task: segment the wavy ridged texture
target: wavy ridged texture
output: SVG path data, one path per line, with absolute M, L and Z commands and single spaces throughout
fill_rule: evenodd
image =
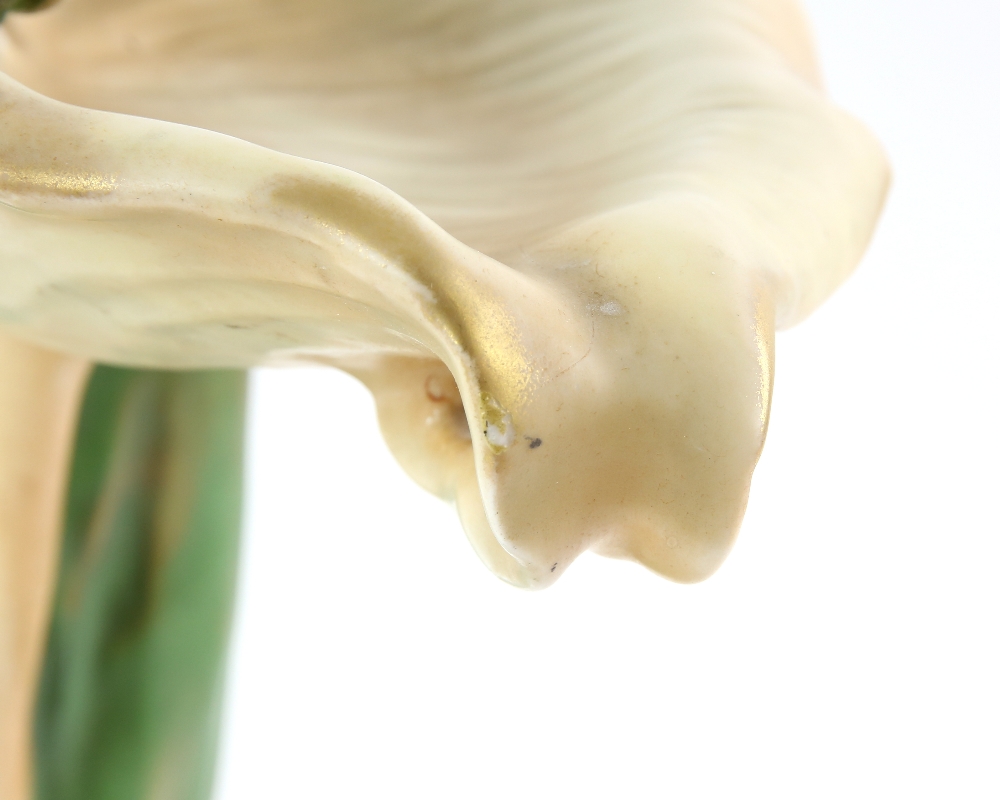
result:
M 850 272 L 870 236 L 888 182 L 884 154 L 867 131 L 821 96 L 796 8 L 785 0 L 598 0 L 328 3 L 65 0 L 47 13 L 16 19 L 0 67 L 47 97 L 0 75 L 0 253 L 0 324 L 35 343 L 112 363 L 160 368 L 231 367 L 310 361 L 347 368 L 373 388 L 390 445 L 416 480 L 454 501 L 476 550 L 498 575 L 518 585 L 545 586 L 586 549 L 633 559 L 677 581 L 701 580 L 718 567 L 734 541 L 764 437 L 770 402 L 773 330 L 807 315 Z M 426 388 L 442 366 L 452 373 L 443 403 L 465 411 L 467 431 L 449 414 L 418 413 L 434 402 Z
M 361 377 L 375 393 L 388 442 L 413 477 L 456 504 L 473 546 L 495 573 L 518 585 L 545 586 L 586 549 L 634 559 L 675 580 L 702 580 L 721 564 L 736 535 L 766 428 L 773 368 L 773 330 L 805 316 L 851 271 L 868 241 L 887 186 L 886 160 L 870 133 L 823 98 L 802 19 L 789 0 L 455 0 L 347 2 L 311 0 L 64 0 L 49 12 L 9 21 L 10 40 L 0 53 L 0 79 L 0 324 L 38 344 L 112 363 L 162 368 L 229 367 L 308 361 L 336 365 Z
M 36 714 L 36 797 L 40 800 L 203 800 L 210 792 L 235 579 L 240 517 L 245 376 L 238 372 L 177 373 L 98 367 L 93 372 L 83 406 L 73 461 L 57 595 Z
M 373 390 L 386 439 L 405 468 L 421 485 L 454 502 L 475 549 L 496 575 L 520 586 L 544 587 L 585 550 L 633 559 L 676 581 L 702 580 L 718 567 L 736 537 L 767 426 L 773 380 L 773 331 L 805 317 L 852 271 L 869 239 L 889 182 L 884 153 L 867 130 L 824 98 L 804 23 L 793 0 L 65 0 L 40 15 L 7 15 L 0 41 L 0 326 L 29 343 L 83 358 L 148 369 L 243 368 L 262 363 L 324 363 L 351 371 Z

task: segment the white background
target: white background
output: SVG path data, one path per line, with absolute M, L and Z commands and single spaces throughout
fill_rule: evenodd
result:
M 970 0 L 808 0 L 831 95 L 875 129 L 894 161 L 895 187 L 872 249 L 852 280 L 809 321 L 779 336 L 771 429 L 738 545 L 718 574 L 700 586 L 673 586 L 634 565 L 585 556 L 553 588 L 536 594 L 512 589 L 491 576 L 473 555 L 450 508 L 410 484 L 381 443 L 368 393 L 350 379 L 333 371 L 259 372 L 254 376 L 246 543 L 217 796 L 221 800 L 268 798 L 748 798 L 995 798 L 1000 796 L 1000 618 L 996 318 L 1000 257 L 1000 4 Z

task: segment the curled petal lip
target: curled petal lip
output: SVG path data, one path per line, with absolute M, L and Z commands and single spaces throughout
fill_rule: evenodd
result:
M 522 585 L 546 585 L 585 548 L 634 559 L 677 580 L 700 580 L 718 567 L 737 531 L 766 428 L 773 374 L 773 328 L 806 315 L 854 266 L 871 232 L 888 180 L 882 152 L 862 127 L 827 104 L 810 83 L 783 4 L 764 14 L 743 3 L 567 3 L 540 10 L 529 4 L 432 4 L 418 11 L 383 2 L 363 12 L 343 3 L 276 14 L 274 4 L 257 3 L 276 33 L 259 24 L 233 25 L 235 5 L 219 1 L 205 18 L 151 0 L 130 7 L 68 1 L 14 30 L 35 48 L 6 47 L 2 68 L 55 97 L 155 118 L 147 119 L 64 105 L 0 75 L 0 321 L 33 341 L 105 361 L 160 367 L 242 366 L 275 361 L 315 360 L 349 369 L 372 387 L 389 443 L 420 483 L 455 502 L 478 553 L 503 578 Z M 362 168 L 404 196 L 359 173 L 157 118 L 198 124 L 333 163 Z M 490 24 L 468 44 L 433 49 L 472 18 Z M 57 53 L 85 68 L 54 73 L 48 65 Z M 346 53 L 317 49 L 324 35 L 345 44 Z M 138 44 L 115 38 L 115 25 L 127 23 Z M 112 32 L 90 39 L 77 28 L 109 25 Z M 562 102 L 558 90 L 592 92 Z

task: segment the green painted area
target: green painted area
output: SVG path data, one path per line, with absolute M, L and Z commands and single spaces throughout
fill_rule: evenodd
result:
M 204 800 L 210 797 L 235 584 L 241 512 L 245 379 L 244 372 L 171 372 L 132 370 L 99 366 L 90 380 L 79 423 L 68 497 L 58 587 L 36 713 L 36 797 L 40 800 Z
M 7 12 L 28 12 L 38 10 L 52 4 L 52 0 L 0 0 L 0 21 Z

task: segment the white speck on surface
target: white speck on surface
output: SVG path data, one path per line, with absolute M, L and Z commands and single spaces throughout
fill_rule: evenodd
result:
M 599 313 L 608 316 L 619 316 L 623 314 L 625 310 L 621 304 L 612 300 L 606 300 L 600 303 L 593 303 L 588 305 L 587 309 L 593 313 Z
M 514 430 L 510 416 L 505 414 L 498 425 L 487 421 L 485 432 L 486 438 L 489 443 L 495 447 L 506 448 L 512 445 L 514 441 Z

